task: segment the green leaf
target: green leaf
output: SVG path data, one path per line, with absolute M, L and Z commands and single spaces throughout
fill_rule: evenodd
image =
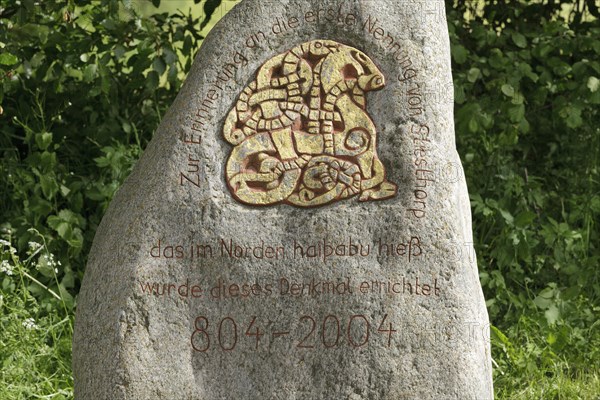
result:
M 518 32 L 513 32 L 511 36 L 512 39 L 515 44 L 516 45 L 521 48 L 526 48 L 527 46 L 527 41 L 526 37 L 522 34 Z
M 64 239 L 68 239 L 71 235 L 72 228 L 70 223 L 64 219 L 60 216 L 49 216 L 47 220 L 48 225 L 52 228 L 58 233 L 60 237 Z
M 596 196 L 598 195 L 595 196 L 594 195 L 590 201 L 590 208 L 594 211 L 600 213 L 600 196 Z
M 159 84 L 160 78 L 156 71 L 152 71 L 148 73 L 146 80 L 146 86 L 149 90 L 153 91 L 157 88 Z
M 525 99 L 522 93 L 516 90 L 515 90 L 514 94 L 512 97 L 511 103 L 516 105 L 523 104 Z
M 175 64 L 178 60 L 179 59 L 176 53 L 171 49 L 167 47 L 166 46 L 163 50 L 164 55 L 164 59 L 167 64 L 171 65 Z
M 63 302 L 64 302 L 68 309 L 72 310 L 75 304 L 75 300 L 74 298 L 61 283 L 56 290 L 55 288 L 55 290 L 60 296 Z
M 85 194 L 87 198 L 88 198 L 95 201 L 103 201 L 110 197 L 110 192 L 106 186 L 98 184 L 96 184 L 88 190 L 87 190 Z
M 89 64 L 91 65 L 87 65 L 84 69 L 83 76 L 84 81 L 88 83 L 92 81 L 97 77 L 98 71 L 98 66 L 95 64 Z
M 52 152 L 44 151 L 40 156 L 40 166 L 42 171 L 45 172 L 52 171 L 55 167 L 57 163 L 56 153 Z
M 475 133 L 478 131 L 479 127 L 479 125 L 474 115 L 469 121 L 468 126 L 470 132 Z
M 504 66 L 507 61 L 504 55 L 500 49 L 496 48 L 490 50 L 490 55 L 488 61 L 489 65 L 494 68 L 496 69 L 500 69 L 504 67 Z
M 110 93 L 111 83 L 110 79 L 108 75 L 102 75 L 101 80 L 101 87 L 102 93 L 106 94 L 107 95 Z
M 66 73 L 68 77 L 74 78 L 76 80 L 83 80 L 83 73 L 80 69 L 76 69 L 71 67 L 67 67 L 66 69 Z
M 50 202 L 40 197 L 33 197 L 29 202 L 29 210 L 36 215 L 41 216 L 47 215 L 52 212 L 52 206 Z
M 44 82 L 50 82 L 57 79 L 59 77 L 60 73 L 60 69 L 61 69 L 59 64 L 57 61 L 53 61 L 46 72 L 46 73 L 42 80 Z
M 63 279 L 62 278 L 61 284 L 66 288 L 73 288 L 75 285 L 75 275 L 71 269 L 67 267 L 68 268 L 65 268 Z
M 490 325 L 490 332 L 493 338 L 494 338 L 500 342 L 505 346 L 508 348 L 512 345 L 509 338 L 502 332 L 496 327 L 492 325 L 491 327 Z
M 545 311 L 545 315 L 546 319 L 550 325 L 554 325 L 560 317 L 560 312 L 558 308 L 554 305 L 552 305 Z
M 216 11 L 221 4 L 222 0 L 207 0 L 205 4 L 203 9 L 204 11 L 204 20 L 203 20 L 201 25 L 200 30 L 204 29 L 207 25 L 215 11 Z
M 519 123 L 518 127 L 520 132 L 524 134 L 528 133 L 530 130 L 530 125 L 529 121 L 525 118 L 523 118 Z
M 592 76 L 588 78 L 587 87 L 592 93 L 594 93 L 600 89 L 600 80 L 597 78 L 593 76 Z
M 9 66 L 17 64 L 19 60 L 16 56 L 10 53 L 1 53 L 0 56 L 0 64 L 3 65 Z
M 503 94 L 509 97 L 513 97 L 515 93 L 515 89 L 509 84 L 504 84 L 503 86 L 502 84 L 501 90 Z
M 67 239 L 70 237 L 71 231 L 71 226 L 66 222 L 60 222 L 55 229 L 61 238 L 62 237 L 63 239 Z
M 125 47 L 120 44 L 117 44 L 114 49 L 113 52 L 114 55 L 117 60 L 119 60 L 125 55 L 127 51 Z
M 172 64 L 168 71 L 167 78 L 169 82 L 174 84 L 177 80 L 177 72 L 178 74 L 177 64 Z
M 537 46 L 534 50 L 534 54 L 538 57 L 542 59 L 546 58 L 552 51 L 555 48 L 550 43 L 544 42 Z
M 553 71 L 556 75 L 560 76 L 564 76 L 571 72 L 572 68 L 570 64 L 567 63 L 560 60 L 555 60 L 551 63 L 553 66 Z
M 183 43 L 183 49 L 182 49 L 184 54 L 190 54 L 193 46 L 193 41 L 191 36 L 187 35 L 184 40 Z
M 33 0 L 22 0 L 22 3 L 25 8 L 29 11 L 33 11 L 36 5 L 36 2 Z
M 491 129 L 493 125 L 494 121 L 491 115 L 485 112 L 480 112 L 478 115 L 478 121 L 480 125 L 481 125 L 487 130 Z
M 460 45 L 456 45 L 451 47 L 451 50 L 452 56 L 454 60 L 457 64 L 462 64 L 466 62 L 468 57 L 468 53 L 466 48 L 464 46 Z
M 118 25 L 117 24 L 113 19 L 107 18 L 101 22 L 101 25 L 109 31 L 114 31 L 116 30 Z
M 72 248 L 81 249 L 81 248 L 83 244 L 83 236 L 81 230 L 78 228 L 74 228 L 70 236 L 67 240 L 68 243 Z
M 35 141 L 37 145 L 40 150 L 47 150 L 47 149 L 52 142 L 53 137 L 52 133 L 48 132 L 42 132 L 44 133 L 39 133 L 35 135 Z
M 455 80 L 454 85 L 454 99 L 456 104 L 462 104 L 466 101 L 466 97 L 465 93 L 464 86 L 459 83 L 458 80 Z
M 564 118 L 566 123 L 569 128 L 574 129 L 579 128 L 583 124 L 583 120 L 581 116 L 582 112 L 581 108 L 574 106 L 568 106 L 560 111 L 560 115 Z
M 161 57 L 156 57 L 153 62 L 152 64 L 154 71 L 156 71 L 160 77 L 166 70 L 166 65 L 164 61 L 163 61 Z
M 64 221 L 68 222 L 72 224 L 78 224 L 78 219 L 77 215 L 70 210 L 64 209 L 58 213 L 58 217 L 60 218 Z
M 524 118 L 525 114 L 525 107 L 523 104 L 519 104 L 511 107 L 508 110 L 508 114 L 511 122 L 518 123 Z
M 63 197 L 67 197 L 71 191 L 69 188 L 64 185 L 61 184 L 59 189 L 61 194 Z
M 516 216 L 516 217 L 514 222 L 517 227 L 523 228 L 528 226 L 534 221 L 537 216 L 536 214 L 530 211 L 525 211 L 520 213 Z
M 122 124 L 122 128 L 124 132 L 128 134 L 132 132 L 132 126 L 129 122 L 125 121 Z
M 45 174 L 40 177 L 40 184 L 45 198 L 51 200 L 58 191 L 59 187 L 56 181 L 56 177 L 53 175 Z
M 36 53 L 35 53 L 29 62 L 33 68 L 39 68 L 42 64 L 46 58 L 46 54 L 44 52 L 40 51 Z
M 514 221 L 514 218 L 510 212 L 506 210 L 499 209 L 499 211 L 502 216 L 508 225 L 512 225 Z
M 533 301 L 536 306 L 542 309 L 547 309 L 552 303 L 553 305 L 553 301 L 555 290 L 552 288 L 547 288 L 543 290 L 540 293 Z
M 481 72 L 479 68 L 475 68 L 475 67 L 470 69 L 467 75 L 467 80 L 472 83 L 476 82 L 481 76 Z
M 56 215 L 52 215 L 47 218 L 47 222 L 50 227 L 54 229 L 56 229 L 62 220 L 57 216 Z

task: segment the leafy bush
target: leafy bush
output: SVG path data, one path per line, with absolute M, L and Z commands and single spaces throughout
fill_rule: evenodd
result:
M 519 7 L 508 7 L 506 0 L 491 4 L 458 2 L 449 19 L 456 98 L 456 124 L 459 153 L 463 155 L 471 195 L 481 279 L 494 329 L 494 358 L 498 364 L 496 376 L 500 392 L 508 387 L 517 392 L 530 384 L 533 376 L 539 375 L 576 377 L 582 371 L 600 372 L 600 326 L 597 321 L 600 310 L 600 284 L 597 271 L 600 260 L 599 218 L 600 214 L 600 28 L 599 20 L 581 9 L 568 15 L 561 12 L 561 2 L 519 3 Z M 589 9 L 598 16 L 596 7 Z M 460 18 L 465 13 L 472 18 Z M 595 389 L 600 389 L 596 378 Z
M 3 78 L 0 88 L 0 103 L 2 107 L 0 142 L 2 161 L 0 168 L 0 221 L 4 221 L 4 229 L 13 229 L 17 249 L 23 254 L 32 238 L 30 227 L 43 235 L 49 249 L 61 262 L 56 283 L 39 271 L 31 271 L 32 275 L 58 292 L 77 293 L 87 253 L 96 228 L 113 195 L 129 172 L 178 91 L 202 37 L 198 34 L 200 19 L 181 12 L 172 14 L 162 13 L 143 16 L 120 1 L 97 2 L 47 1 L 42 2 L 2 0 L 0 8 L 0 46 L 4 48 L 0 60 L 0 74 Z
M 1 268 L 0 273 L 0 399 L 60 398 L 73 398 L 70 359 L 74 307 L 88 251 L 97 226 L 112 197 L 132 168 L 179 89 L 202 38 L 198 31 L 214 10 L 215 2 L 211 0 L 205 6 L 207 18 L 203 19 L 182 12 L 141 15 L 126 2 L 118 1 L 0 0 L 0 201 Z

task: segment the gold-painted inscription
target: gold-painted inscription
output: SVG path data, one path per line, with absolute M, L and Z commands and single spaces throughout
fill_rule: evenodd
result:
M 224 137 L 233 147 L 226 165 L 225 178 L 233 197 L 244 204 L 260 206 L 284 203 L 300 207 L 320 206 L 358 195 L 359 201 L 389 199 L 397 194 L 397 186 L 386 179 L 385 169 L 376 152 L 377 129 L 367 110 L 366 92 L 383 89 L 385 82 L 384 75 L 369 57 L 357 49 L 329 40 L 316 40 L 304 43 L 267 61 L 258 70 L 255 78 L 242 92 L 226 119 L 223 130 Z

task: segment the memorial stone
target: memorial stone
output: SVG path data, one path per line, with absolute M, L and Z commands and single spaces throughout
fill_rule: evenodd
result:
M 455 147 L 449 41 L 443 1 L 355 0 L 244 0 L 223 18 L 205 40 L 183 88 L 130 177 L 116 195 L 97 232 L 85 274 L 77 309 L 73 354 L 76 399 L 138 400 L 143 399 L 437 399 L 482 400 L 493 399 L 488 319 L 472 245 L 470 205 L 461 163 Z

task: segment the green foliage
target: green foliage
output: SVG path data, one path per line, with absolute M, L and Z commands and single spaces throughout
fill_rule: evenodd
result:
M 458 3 L 449 17 L 456 98 L 456 128 L 459 151 L 464 157 L 473 210 L 476 243 L 483 286 L 491 319 L 495 326 L 493 338 L 497 391 L 507 397 L 528 387 L 533 377 L 575 378 L 583 371 L 590 370 L 597 374 L 600 368 L 600 328 L 596 320 L 600 312 L 600 284 L 597 271 L 600 260 L 600 115 L 598 81 L 600 74 L 600 24 L 581 10 L 579 14 L 559 14 L 561 2 L 519 3 L 518 7 L 509 7 L 501 1 L 494 4 Z M 571 398 L 563 392 L 546 398 Z M 458 15 L 471 15 L 466 20 Z
M 141 15 L 125 3 L 113 0 L 102 3 L 90 1 L 46 1 L 42 2 L 2 0 L 0 4 L 0 77 L 0 104 L 2 108 L 0 142 L 0 222 L 14 231 L 17 249 L 23 254 L 32 236 L 28 228 L 34 228 L 43 235 L 49 250 L 61 260 L 56 290 L 68 290 L 73 296 L 77 293 L 87 253 L 97 225 L 112 197 L 131 169 L 179 89 L 202 37 L 198 33 L 201 20 L 185 13 Z M 31 274 L 45 284 L 55 284 L 38 270 Z
M 112 197 L 129 173 L 160 121 L 162 115 L 174 100 L 201 41 L 200 24 L 211 18 L 208 12 L 203 20 L 182 12 L 141 15 L 128 1 L 0 0 L 0 190 L 0 234 L 6 242 L 1 243 L 0 299 L 0 399 L 50 398 L 55 399 L 73 398 L 70 359 L 73 313 L 87 255 L 96 229 Z M 161 1 L 151 1 L 157 7 Z

